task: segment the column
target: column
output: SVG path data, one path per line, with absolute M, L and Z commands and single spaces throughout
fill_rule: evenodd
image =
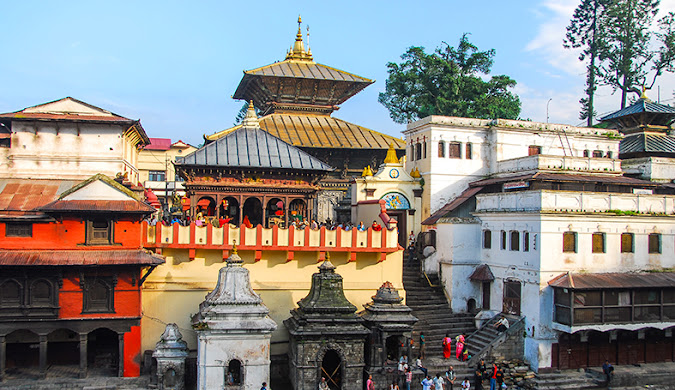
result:
M 88 335 L 85 333 L 79 335 L 80 339 L 79 349 L 80 355 L 80 362 L 79 360 L 80 365 L 79 378 L 87 378 L 87 358 L 88 360 L 87 351 L 87 347 Z
M 47 335 L 39 335 L 39 364 L 40 376 L 42 379 L 46 378 L 47 362 Z
M 123 377 L 124 375 L 124 360 L 125 356 L 124 351 L 124 333 L 118 333 L 119 344 L 118 361 L 118 377 Z
M 0 382 L 4 379 L 5 375 L 6 359 L 6 338 L 3 334 L 0 337 Z

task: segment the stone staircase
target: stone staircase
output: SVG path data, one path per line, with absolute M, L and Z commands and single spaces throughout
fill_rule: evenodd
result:
M 423 363 L 428 369 L 430 375 L 443 372 L 452 364 L 458 377 L 468 376 L 471 371 L 466 363 L 457 361 L 454 357 L 448 360 L 444 360 L 442 354 L 442 340 L 447 332 L 453 338 L 461 333 L 465 335 L 473 333 L 475 329 L 473 315 L 465 313 L 452 313 L 442 287 L 437 277 L 427 277 L 421 272 L 420 261 L 415 255 L 410 256 L 406 250 L 403 262 L 403 282 L 406 293 L 406 305 L 412 308 L 414 316 L 419 319 L 413 330 L 414 349 L 412 359 L 416 358 L 419 352 L 419 336 L 420 332 L 424 333 L 426 342 L 426 358 Z
M 490 350 L 490 347 L 493 347 L 504 339 L 499 336 L 506 335 L 497 331 L 494 325 L 501 317 L 506 317 L 511 326 L 510 330 L 513 331 L 514 328 L 518 326 L 522 318 L 518 316 L 511 315 L 500 313 L 483 324 L 480 329 L 477 330 L 466 338 L 466 346 L 473 357 L 471 361 L 475 361 L 481 357 L 485 357 Z
M 564 371 L 560 371 L 544 373 L 540 373 L 535 377 L 536 389 L 541 390 L 575 389 L 593 389 L 602 388 L 601 382 L 596 376 L 588 372 L 582 372 L 574 370 L 566 370 Z

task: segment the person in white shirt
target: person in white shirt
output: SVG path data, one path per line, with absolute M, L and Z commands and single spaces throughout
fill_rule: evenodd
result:
M 435 390 L 443 390 L 444 388 L 444 381 L 439 372 L 433 380 Z
M 466 378 L 462 381 L 461 385 L 462 389 L 465 390 L 469 390 L 471 386 L 468 378 Z

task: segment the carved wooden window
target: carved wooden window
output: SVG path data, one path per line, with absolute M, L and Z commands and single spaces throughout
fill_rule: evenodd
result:
M 657 254 L 661 253 L 661 235 L 657 233 L 653 233 L 649 235 L 648 241 L 649 247 L 648 249 L 650 254 Z
M 621 234 L 621 253 L 634 253 L 634 234 L 632 233 L 625 233 Z
M 563 252 L 568 253 L 576 253 L 577 251 L 577 233 L 575 232 L 564 232 L 563 235 Z
M 542 154 L 541 153 L 541 146 L 531 145 L 528 148 L 528 154 L 529 156 Z
M 81 285 L 83 289 L 83 313 L 114 313 L 114 290 L 115 282 L 112 277 L 93 277 L 93 278 L 85 280 Z
M 605 253 L 605 234 L 600 232 L 597 232 L 592 234 L 592 253 Z
M 5 235 L 8 237 L 32 237 L 32 223 L 6 223 L 6 228 Z
M 19 307 L 22 303 L 22 290 L 20 284 L 14 280 L 5 280 L 0 286 L 0 307 Z
M 438 144 L 438 157 L 442 158 L 445 157 L 445 142 L 443 141 L 439 141 Z
M 51 283 L 43 279 L 41 279 L 36 281 L 31 284 L 30 295 L 31 304 L 40 306 L 51 305 L 52 303 L 54 293 L 53 292 L 53 287 Z
M 510 234 L 510 250 L 513 251 L 519 251 L 520 249 L 519 244 L 520 246 L 520 233 L 517 231 L 511 231 Z
M 93 245 L 109 245 L 113 243 L 113 224 L 112 220 L 106 219 L 98 219 L 94 220 L 87 221 L 86 230 L 86 244 Z
M 491 247 L 491 243 L 492 239 L 491 234 L 491 230 L 484 230 L 483 233 L 483 248 L 488 249 L 492 248 Z
M 457 159 L 461 158 L 461 143 L 459 142 L 452 142 L 450 143 L 449 144 L 448 153 L 448 157 L 450 158 Z
M 465 158 L 468 159 L 472 159 L 472 144 L 470 143 L 466 143 L 465 152 Z

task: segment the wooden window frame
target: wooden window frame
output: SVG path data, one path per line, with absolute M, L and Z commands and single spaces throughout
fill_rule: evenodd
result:
M 33 237 L 33 223 L 28 223 L 7 222 L 5 225 L 5 237 Z
M 472 143 L 468 142 L 467 142 L 465 146 L 465 159 L 473 159 L 472 147 Z
M 443 141 L 439 141 L 438 144 L 438 157 L 441 158 L 445 158 L 445 142 Z
M 453 159 L 461 159 L 461 142 L 449 142 L 448 145 L 448 158 Z
M 98 219 L 86 220 L 85 235 L 85 245 L 114 245 L 114 221 L 109 218 L 102 218 Z M 106 238 L 101 238 L 95 237 L 95 233 L 101 233 L 104 228 L 96 227 L 95 228 L 94 223 L 103 221 L 106 221 L 108 225 L 106 229 Z
M 634 253 L 634 234 L 632 233 L 622 233 L 621 236 L 621 244 L 620 242 L 621 248 L 621 253 Z M 630 238 L 630 242 L 629 243 L 624 240 L 624 238 Z
M 605 233 L 601 232 L 595 232 L 593 233 L 592 234 L 592 253 L 606 253 L 606 237 Z
M 660 233 L 650 233 L 648 236 L 648 253 L 651 254 L 661 254 L 662 252 L 662 238 Z
M 537 145 L 529 145 L 528 148 L 528 156 L 538 155 L 542 154 L 542 147 Z
M 82 314 L 101 313 L 115 313 L 114 297 L 117 278 L 112 276 L 103 277 L 99 276 L 94 277 L 87 277 L 81 280 L 80 285 L 82 289 L 83 297 L 83 301 Z M 105 298 L 105 302 L 100 307 L 98 302 L 93 302 L 90 292 L 96 284 L 101 284 L 107 289 L 107 295 Z
M 578 236 L 577 232 L 567 231 L 569 232 L 563 232 L 563 253 L 577 253 L 578 241 Z M 574 248 L 570 249 L 566 244 L 565 237 L 572 237 L 572 243 Z

